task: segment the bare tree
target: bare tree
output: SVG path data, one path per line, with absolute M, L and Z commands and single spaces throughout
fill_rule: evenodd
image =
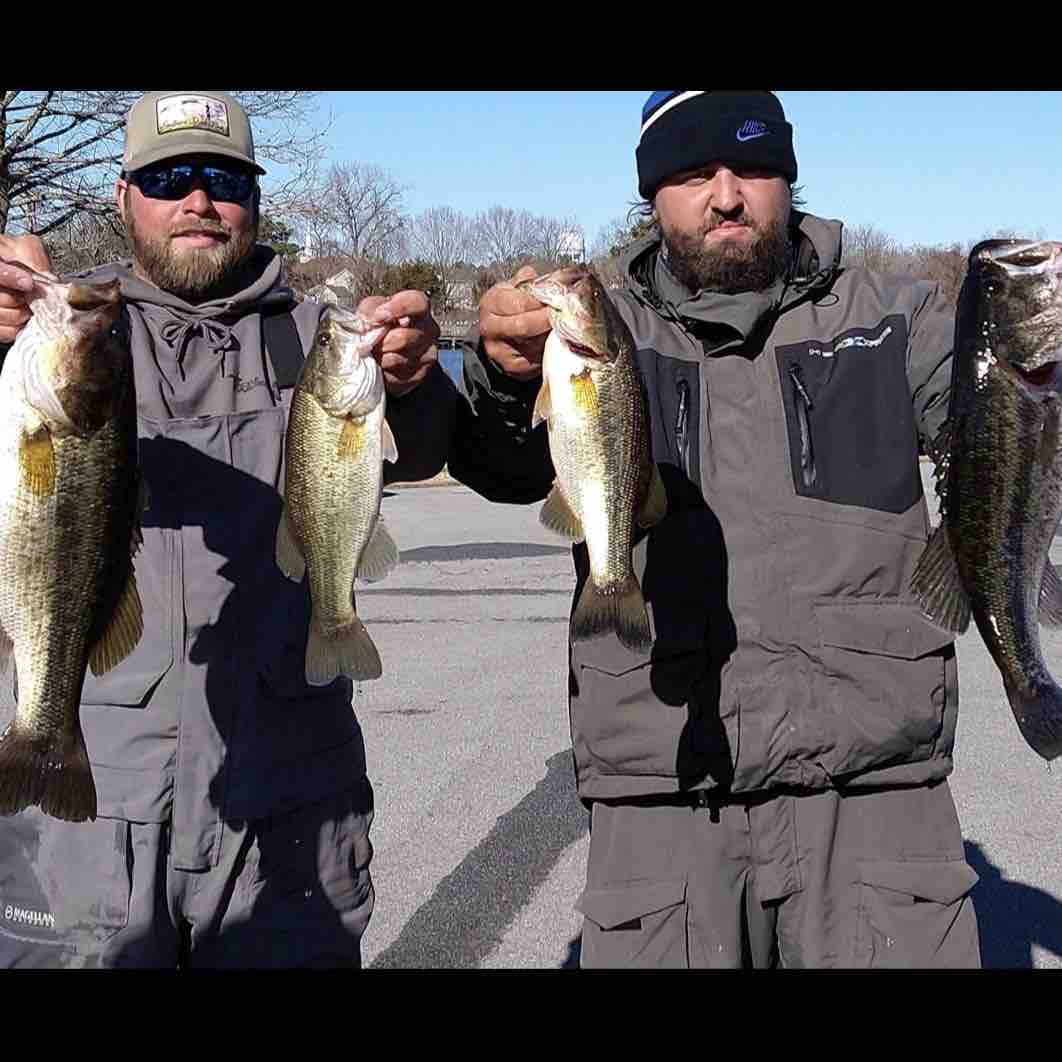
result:
M 0 232 L 30 232 L 44 236 L 80 213 L 116 219 L 113 185 L 121 164 L 126 114 L 143 90 L 0 90 Z M 257 158 L 281 167 L 278 173 L 263 183 L 263 207 L 278 215 L 285 215 L 300 205 L 323 151 L 327 125 L 311 129 L 307 123 L 317 93 L 294 91 L 250 91 L 233 93 L 247 111 L 254 129 Z
M 910 264 L 909 271 L 911 275 L 919 279 L 929 280 L 939 285 L 942 294 L 951 301 L 956 301 L 966 273 L 968 252 L 972 248 L 955 243 L 949 246 L 917 246 L 909 249 Z
M 611 254 L 627 240 L 630 228 L 630 224 L 625 217 L 616 217 L 601 228 L 591 245 L 589 252 L 592 259 L 596 259 Z
M 63 224 L 52 229 L 44 238 L 53 270 L 60 275 L 74 273 L 123 258 L 129 253 L 123 229 L 110 217 L 84 213 L 71 215 Z
M 877 272 L 896 272 L 900 270 L 905 256 L 903 248 L 890 236 L 871 225 L 861 225 L 844 229 L 842 244 L 842 265 L 849 267 L 856 266 Z
M 372 292 L 386 266 L 400 262 L 405 252 L 402 200 L 404 190 L 390 174 L 378 166 L 355 161 L 333 164 L 322 182 L 298 211 L 296 221 L 309 235 L 316 254 L 330 254 L 344 259 L 355 278 L 352 290 L 356 299 Z
M 581 261 L 585 256 L 585 240 L 582 228 L 574 218 L 540 217 L 535 220 L 537 229 L 533 253 L 552 265 L 558 265 L 564 262 Z
M 471 262 L 476 256 L 479 240 L 475 221 L 459 211 L 447 206 L 430 208 L 414 218 L 409 226 L 409 249 L 414 256 L 431 264 L 440 278 L 443 290 L 440 303 L 443 308 L 448 307 L 450 287 L 454 282 L 455 271 L 459 264 Z
M 476 229 L 479 239 L 480 255 L 487 261 L 490 272 L 499 280 L 512 275 L 521 263 L 535 253 L 537 236 L 537 219 L 527 210 L 518 211 L 496 205 L 477 215 L 475 222 Z

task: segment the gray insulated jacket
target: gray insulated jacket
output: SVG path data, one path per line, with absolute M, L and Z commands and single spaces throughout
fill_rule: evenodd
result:
M 281 277 L 281 259 L 266 247 L 257 248 L 253 283 L 233 298 L 192 306 L 134 277 L 127 262 L 90 271 L 93 279 L 120 278 L 126 299 L 137 394 L 141 466 L 150 496 L 134 566 L 144 612 L 144 636 L 130 656 L 105 676 L 86 675 L 80 715 L 103 816 L 154 823 L 172 818 L 172 856 L 177 869 L 200 869 L 214 865 L 220 822 L 261 818 L 347 788 L 365 774 L 365 749 L 352 704 L 352 683 L 344 677 L 321 689 L 305 683 L 304 656 L 309 614 L 308 584 L 288 581 L 275 565 L 275 535 L 282 504 L 285 429 L 292 388 L 280 385 L 263 344 L 263 316 L 291 310 L 303 350 L 308 352 L 322 307 L 310 301 L 297 302 Z M 444 375 L 439 371 L 409 396 L 388 402 L 388 417 L 399 449 L 400 466 L 385 466 L 389 478 L 414 479 L 432 475 L 442 467 L 453 401 L 449 385 L 441 402 L 435 395 Z M 10 674 L 0 699 L 0 723 L 13 709 Z
M 629 289 L 611 293 L 633 334 L 650 410 L 653 452 L 668 491 L 667 518 L 635 542 L 634 565 L 648 603 L 655 644 L 645 655 L 630 651 L 611 636 L 571 644 L 569 687 L 571 732 L 579 792 L 584 799 L 624 798 L 715 786 L 743 794 L 782 786 L 808 788 L 917 783 L 949 774 L 958 705 L 953 639 L 922 618 L 907 585 L 927 538 L 928 516 L 919 474 L 919 443 L 935 435 L 946 414 L 955 316 L 932 284 L 839 267 L 841 223 L 794 213 L 797 259 L 791 277 L 765 293 L 691 295 L 669 273 L 656 236 L 648 237 L 628 254 Z M 477 348 L 465 356 L 466 392 L 449 458 L 449 472 L 489 499 L 521 503 L 545 497 L 553 479 L 545 427 L 530 431 L 530 411 L 539 385 L 506 378 Z M 573 547 L 578 594 L 589 572 L 584 545 Z

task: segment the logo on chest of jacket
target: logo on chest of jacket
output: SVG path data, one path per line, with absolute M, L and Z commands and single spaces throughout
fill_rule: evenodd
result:
M 867 348 L 877 348 L 891 335 L 893 330 L 891 325 L 886 325 L 877 337 L 851 336 L 836 342 L 832 348 L 809 346 L 806 352 L 810 355 L 825 358 L 831 358 L 837 353 L 845 349 L 854 347 Z
M 255 377 L 247 379 L 242 378 L 238 373 L 230 373 L 227 377 L 233 381 L 234 390 L 239 393 L 245 393 L 255 389 L 267 386 L 267 381 L 263 378 L 259 377 Z

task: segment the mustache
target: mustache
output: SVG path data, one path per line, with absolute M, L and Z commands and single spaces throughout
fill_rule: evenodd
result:
M 203 234 L 228 237 L 232 234 L 228 226 L 221 224 L 206 222 L 201 222 L 194 225 L 187 225 L 171 232 L 171 237 L 178 237 L 186 235 Z
M 755 231 L 759 231 L 759 227 L 743 208 L 740 214 L 734 215 L 717 213 L 713 211 L 712 215 L 704 229 L 705 234 L 715 230 L 724 223 L 736 223 L 747 226 Z

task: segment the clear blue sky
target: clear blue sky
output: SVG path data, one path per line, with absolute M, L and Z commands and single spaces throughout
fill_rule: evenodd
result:
M 927 92 L 779 91 L 788 118 L 793 124 L 805 209 L 855 225 L 872 224 L 903 244 L 964 242 L 1003 228 L 1062 239 L 1062 92 Z M 634 150 L 646 91 L 355 91 L 322 93 L 320 109 L 335 115 L 328 161 L 358 161 L 380 165 L 408 187 L 404 205 L 412 213 L 443 204 L 471 214 L 495 204 L 558 217 L 573 215 L 582 225 L 589 245 L 607 222 L 624 215 L 636 193 Z

